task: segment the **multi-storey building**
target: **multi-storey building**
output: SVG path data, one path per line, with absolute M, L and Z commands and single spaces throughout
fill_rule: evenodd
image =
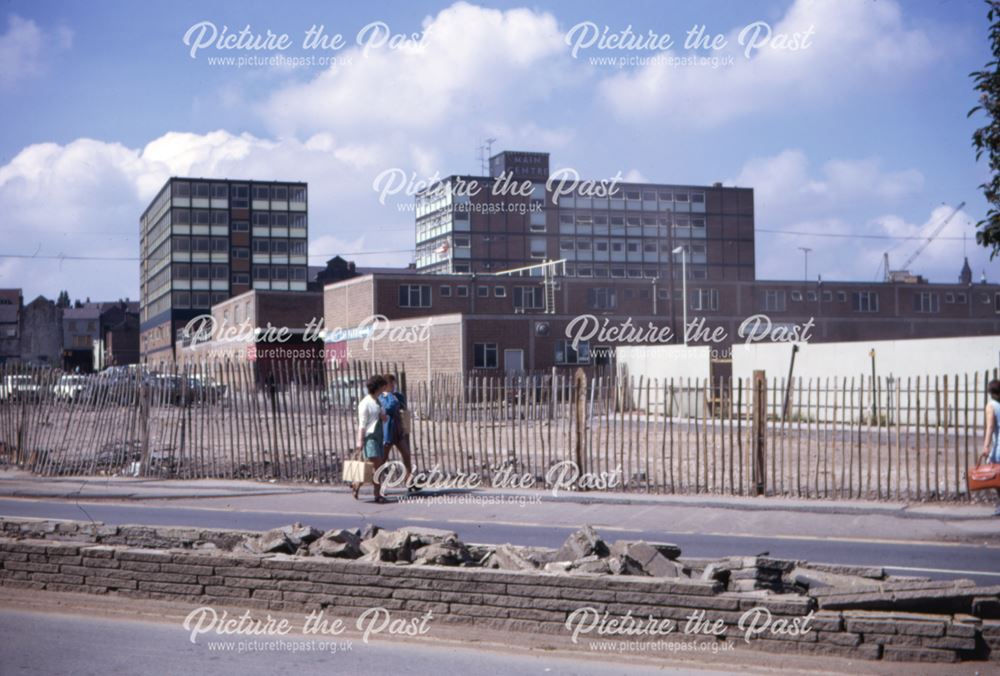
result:
M 700 186 L 563 179 L 560 173 L 550 177 L 548 153 L 502 152 L 490 159 L 491 177 L 452 175 L 416 195 L 416 269 L 425 273 L 462 273 L 495 272 L 549 260 L 566 259 L 564 276 L 600 279 L 653 279 L 680 278 L 682 256 L 686 258 L 689 280 L 754 280 L 754 214 L 752 189 L 714 186 Z
M 141 289 L 141 354 L 144 362 L 171 361 L 178 332 L 192 317 L 210 312 L 212 305 L 252 289 L 265 290 L 305 291 L 307 287 L 307 240 L 308 226 L 307 187 L 306 183 L 184 178 L 170 178 L 140 217 L 141 245 L 140 281 Z

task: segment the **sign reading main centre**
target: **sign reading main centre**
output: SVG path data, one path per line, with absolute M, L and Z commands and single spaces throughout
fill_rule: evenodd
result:
M 543 181 L 547 180 L 549 176 L 549 153 L 519 152 L 505 152 L 491 158 L 491 172 L 494 177 L 506 174 L 516 179 L 527 179 Z

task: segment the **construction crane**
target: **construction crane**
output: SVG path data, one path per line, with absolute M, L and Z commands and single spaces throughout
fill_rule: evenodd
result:
M 910 256 L 903 264 L 899 270 L 891 271 L 889 267 L 888 252 L 883 253 L 884 281 L 892 281 L 894 274 L 900 274 L 904 276 L 908 276 L 909 267 L 920 255 L 937 237 L 954 217 L 967 204 L 963 201 L 953 209 L 951 213 L 934 228 L 927 237 Z

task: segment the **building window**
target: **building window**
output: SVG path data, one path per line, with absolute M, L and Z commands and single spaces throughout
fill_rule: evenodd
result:
M 481 298 L 485 298 L 489 296 L 489 287 L 485 286 L 477 286 L 477 296 Z
M 955 302 L 955 295 L 952 293 L 946 293 L 944 298 L 946 304 L 954 304 Z
M 805 296 L 807 301 L 812 302 L 818 301 L 817 300 L 817 293 L 814 291 L 808 291 Z
M 249 285 L 249 275 L 245 273 L 238 273 L 232 275 L 232 281 L 231 279 L 233 285 Z
M 785 292 L 781 290 L 765 290 L 763 297 L 763 309 L 765 312 L 770 311 L 784 311 L 786 308 Z
M 464 285 L 460 285 L 455 287 L 455 295 L 458 297 L 469 297 L 469 287 Z
M 246 221 L 233 221 L 231 227 L 232 231 L 237 232 L 249 232 L 249 223 Z
M 506 287 L 502 286 L 494 286 L 494 296 L 498 298 L 504 298 L 507 296 Z
M 691 203 L 704 203 L 705 199 L 705 194 L 696 192 L 691 194 Z
M 574 251 L 575 247 L 575 244 L 573 240 L 560 240 L 560 251 Z
M 792 301 L 794 302 L 798 302 L 802 301 L 802 295 L 800 291 L 791 291 L 790 296 Z
M 592 240 L 586 240 L 580 239 L 582 240 L 577 240 L 576 245 L 577 249 L 581 251 L 590 251 L 592 247 Z
M 842 303 L 847 301 L 847 295 L 845 291 L 838 291 L 837 294 L 837 300 Z
M 698 311 L 717 311 L 719 308 L 719 294 L 717 289 L 696 289 L 691 292 L 689 301 L 691 309 Z
M 967 297 L 965 293 L 961 292 L 956 294 L 956 302 L 960 304 L 966 304 L 967 302 Z
M 823 301 L 824 302 L 832 302 L 833 298 L 833 293 L 830 291 L 823 291 L 822 297 Z
M 230 207 L 235 208 L 249 208 L 249 189 L 247 185 L 243 184 L 244 185 L 233 185 L 231 188 L 231 196 Z
M 940 298 L 939 294 L 930 292 L 919 292 L 913 295 L 913 308 L 916 313 L 936 313 L 940 311 Z
M 399 287 L 399 307 L 422 308 L 431 307 L 431 291 L 429 285 L 421 284 L 414 284 L 412 285 L 404 284 Z
M 542 288 L 539 286 L 528 287 L 516 286 L 513 290 L 513 301 L 515 309 L 534 310 L 539 310 L 543 308 L 543 297 Z
M 588 306 L 592 309 L 604 310 L 616 308 L 616 290 L 612 287 L 596 287 L 588 289 Z
M 531 258 L 545 258 L 547 249 L 546 246 L 546 242 L 545 238 L 537 237 L 533 237 L 530 241 L 530 254 Z
M 481 369 L 495 369 L 498 365 L 498 348 L 496 343 L 476 343 L 474 346 L 474 368 Z
M 853 294 L 853 310 L 857 312 L 867 312 L 874 313 L 879 311 L 879 298 L 877 292 L 867 291 L 860 291 Z
M 443 285 L 439 287 L 439 295 L 443 298 L 452 297 L 452 289 L 450 285 Z
M 569 365 L 586 364 L 590 363 L 590 350 L 589 341 L 579 341 L 575 349 L 571 341 L 564 340 L 556 341 L 555 348 L 555 363 L 562 365 Z

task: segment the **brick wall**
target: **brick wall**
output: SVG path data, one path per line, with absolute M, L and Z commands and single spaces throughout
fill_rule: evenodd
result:
M 703 609 L 710 620 L 721 619 L 728 628 L 725 638 L 755 649 L 867 659 L 952 662 L 961 658 L 1000 659 L 1000 621 L 960 616 L 825 610 L 815 612 L 810 632 L 797 637 L 756 638 L 746 645 L 735 626 L 746 609 L 765 606 L 776 620 L 794 620 L 816 609 L 814 598 L 792 594 L 764 597 L 722 591 L 717 581 L 583 575 L 560 575 L 465 568 L 366 563 L 332 558 L 233 553 L 220 549 L 181 549 L 206 540 L 230 547 L 246 533 L 199 529 L 93 525 L 81 522 L 53 522 L 7 519 L 2 522 L 4 537 L 0 537 L 0 585 L 41 590 L 102 594 L 292 612 L 328 609 L 332 614 L 352 616 L 377 605 L 400 615 L 418 616 L 432 610 L 436 622 L 472 625 L 500 631 L 567 635 L 566 617 L 583 606 L 616 617 L 627 615 L 684 621 L 694 610 Z M 676 633 L 671 639 L 689 638 Z

